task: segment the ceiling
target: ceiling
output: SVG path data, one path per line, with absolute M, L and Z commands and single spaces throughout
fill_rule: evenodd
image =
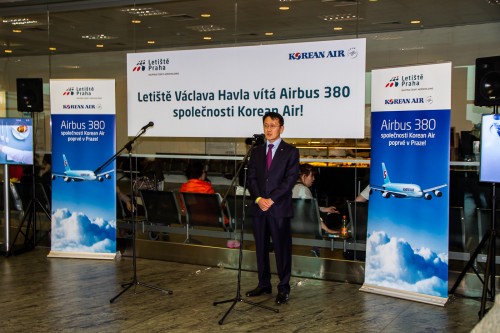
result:
M 114 0 L 54 1 L 6 1 L 0 0 L 0 57 L 116 51 L 200 47 L 246 43 L 266 43 L 308 38 L 350 38 L 367 34 L 384 34 L 385 38 L 402 31 L 419 31 L 442 27 L 470 25 L 492 22 L 500 22 L 500 0 L 322 0 L 185 0 L 154 2 L 150 1 L 118 1 Z M 492 32 L 494 38 L 500 42 L 500 31 Z M 279 6 L 288 6 L 290 10 L 280 10 Z M 411 20 L 419 20 L 421 23 L 412 24 Z M 149 15 L 141 15 L 139 9 Z M 201 15 L 210 14 L 206 19 Z

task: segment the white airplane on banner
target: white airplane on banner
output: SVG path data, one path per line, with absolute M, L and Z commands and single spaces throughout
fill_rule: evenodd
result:
M 95 171 L 87 170 L 71 170 L 71 169 L 65 155 L 63 153 L 63 157 L 65 169 L 63 174 L 52 173 L 52 178 L 53 180 L 59 177 L 64 178 L 62 179 L 66 182 L 74 181 L 72 182 L 88 181 L 92 181 L 96 180 L 101 182 L 105 179 L 110 179 L 111 177 L 110 172 L 111 174 L 114 170 L 107 171 L 96 175 Z
M 395 198 L 424 198 L 427 200 L 433 199 L 432 198 L 431 192 L 437 197 L 442 197 L 442 192 L 438 189 L 448 186 L 445 184 L 441 185 L 423 190 L 422 190 L 420 186 L 416 184 L 404 183 L 391 183 L 388 173 L 386 169 L 385 163 L 382 163 L 383 174 L 384 182 L 383 186 L 370 185 L 370 195 L 374 191 L 379 191 L 384 198 L 390 198 L 391 196 Z

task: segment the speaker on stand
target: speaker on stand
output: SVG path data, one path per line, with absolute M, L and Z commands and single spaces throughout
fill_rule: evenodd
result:
M 496 106 L 500 105 L 500 56 L 493 56 L 495 57 L 477 58 L 476 61 L 475 96 L 474 103 L 477 106 Z
M 500 121 L 500 116 L 498 112 L 498 107 L 500 104 L 500 55 L 495 57 L 477 58 L 476 63 L 475 95 L 474 104 L 477 106 L 490 106 L 493 108 L 492 115 L 483 115 L 481 134 L 481 149 L 480 182 L 488 182 L 492 184 L 492 214 L 490 226 L 475 249 L 465 267 L 450 290 L 450 294 L 453 294 L 469 269 L 473 269 L 475 273 L 483 285 L 480 310 L 478 314 L 481 319 L 489 309 L 486 309 L 486 302 L 488 298 L 491 302 L 495 301 L 496 253 L 495 254 L 496 240 L 499 235 L 496 229 L 496 183 L 500 181 L 500 178 L 489 178 L 485 176 L 487 170 L 495 170 L 495 176 L 499 166 L 494 163 L 491 165 L 491 157 L 495 156 L 493 160 L 497 161 L 500 154 L 498 149 L 494 148 L 484 149 L 488 146 L 491 146 L 491 139 L 487 139 L 491 133 L 496 141 L 500 135 L 500 124 L 494 124 L 489 128 L 485 127 L 485 119 L 492 118 L 495 122 Z M 474 267 L 477 257 L 483 249 L 486 249 L 487 257 L 484 276 L 482 280 L 477 270 Z
M 7 253 L 7 256 L 14 254 L 16 252 L 21 253 L 34 248 L 37 244 L 37 212 L 43 212 L 51 222 L 51 215 L 37 197 L 36 184 L 36 135 L 37 123 L 34 114 L 43 111 L 43 80 L 40 78 L 17 78 L 16 82 L 17 88 L 17 97 L 18 111 L 23 112 L 30 112 L 33 126 L 33 154 L 31 199 L 27 207 L 23 207 L 24 211 L 23 218 L 18 227 L 17 232 Z M 24 235 L 24 247 L 18 251 L 14 250 L 14 246 L 19 235 Z

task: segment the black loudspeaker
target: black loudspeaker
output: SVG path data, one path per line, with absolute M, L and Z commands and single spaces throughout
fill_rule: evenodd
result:
M 40 78 L 17 78 L 17 105 L 18 111 L 25 112 L 43 112 L 43 80 Z
M 494 56 L 496 57 L 476 58 L 475 97 L 474 104 L 477 106 L 495 106 L 500 105 L 500 56 Z

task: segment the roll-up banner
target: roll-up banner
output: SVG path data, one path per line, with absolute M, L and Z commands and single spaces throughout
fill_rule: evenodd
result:
M 269 111 L 279 112 L 285 118 L 286 136 L 294 138 L 363 138 L 365 113 L 365 73 L 366 39 L 360 39 L 269 45 L 127 54 L 128 124 L 128 136 L 135 136 L 143 125 L 151 120 L 156 125 L 145 134 L 156 137 L 249 137 L 262 127 L 262 116 Z
M 372 116 L 370 188 L 365 280 L 361 290 L 443 306 L 448 298 L 448 259 L 449 187 L 451 83 L 451 63 L 434 64 L 372 70 Z
M 52 224 L 50 257 L 61 257 L 103 259 L 114 259 L 116 252 L 116 185 L 115 162 L 104 165 L 114 154 L 116 145 L 115 98 L 115 79 L 84 79 L 80 80 L 50 80 L 52 140 Z

